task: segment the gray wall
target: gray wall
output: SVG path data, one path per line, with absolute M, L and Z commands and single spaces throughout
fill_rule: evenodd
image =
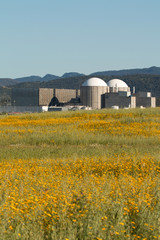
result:
M 154 97 L 138 97 L 137 95 L 136 100 L 136 106 L 139 107 L 141 106 L 146 107 L 156 107 L 156 98 Z
M 101 97 L 104 93 L 108 92 L 108 87 L 106 86 L 82 86 L 80 90 L 80 100 L 82 104 L 82 105 L 92 107 L 94 109 L 100 109 L 102 108 L 104 104 L 102 103 L 103 97 Z
M 129 107 L 133 108 L 136 108 L 136 97 L 135 96 L 131 96 L 131 106 Z
M 32 88 L 13 88 L 12 91 L 12 105 L 15 106 L 48 106 L 50 103 L 53 97 L 56 97 L 60 103 L 66 103 L 70 101 L 73 99 L 78 98 L 80 95 L 80 90 L 72 89 L 62 89 L 42 88 L 36 89 Z
M 38 106 L 39 104 L 39 90 L 35 88 L 13 88 L 12 91 L 12 105 L 15 106 Z
M 121 91 L 126 92 L 130 92 L 130 88 L 128 87 L 117 87 L 119 88 L 115 87 L 110 87 L 109 90 L 109 92 L 114 93 Z
M 136 99 L 135 97 L 131 97 L 119 96 L 119 94 L 117 93 L 106 93 L 105 96 L 105 108 L 111 108 L 113 106 L 119 106 L 119 108 L 131 107 L 134 108 L 136 107 Z
M 72 98 L 76 98 L 80 96 L 80 90 L 72 89 L 54 89 L 53 92 L 53 96 L 57 98 L 60 103 L 66 103 L 70 101 L 71 101 Z
M 53 89 L 49 88 L 39 88 L 39 106 L 48 106 L 50 104 L 51 100 L 53 97 Z
M 25 112 L 41 112 L 43 111 L 42 107 L 36 106 L 0 106 L 0 113 L 10 113 L 17 112 L 15 113 L 20 112 L 18 113 Z

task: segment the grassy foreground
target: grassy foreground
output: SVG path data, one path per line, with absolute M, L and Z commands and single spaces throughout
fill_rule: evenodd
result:
M 152 239 L 160 239 L 160 112 L 160 108 L 155 109 L 109 110 L 91 111 L 31 114 L 12 116 L 4 115 L 0 116 L 0 225 L 0 239 L 31 239 L 80 240 L 141 239 L 145 240 Z

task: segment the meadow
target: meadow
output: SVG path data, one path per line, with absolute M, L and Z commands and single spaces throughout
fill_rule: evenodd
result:
M 136 239 L 147 240 L 160 239 L 160 108 L 153 109 L 139 109 L 107 110 L 64 112 L 57 112 L 33 114 L 0 115 L 0 235 L 1 240 L 15 240 L 19 239 L 32 240 L 109 240 Z

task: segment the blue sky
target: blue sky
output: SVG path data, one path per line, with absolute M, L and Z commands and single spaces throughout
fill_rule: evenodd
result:
M 69 0 L 0 0 L 0 78 L 5 77 L 16 78 L 25 76 L 36 75 L 43 76 L 48 73 L 61 76 L 64 72 L 78 72 L 88 74 L 98 71 L 126 69 L 131 68 L 140 68 L 154 66 L 160 66 L 160 33 L 159 29 L 160 17 L 159 11 L 160 7 L 160 0 Z

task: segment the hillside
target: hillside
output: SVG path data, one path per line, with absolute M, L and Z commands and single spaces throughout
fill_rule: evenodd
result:
M 1 87 L 6 86 L 10 86 L 14 85 L 18 83 L 19 82 L 15 80 L 10 78 L 0 78 L 0 85 Z
M 110 79 L 117 78 L 124 80 L 132 90 L 133 87 L 137 88 L 136 89 L 136 91 L 150 91 L 156 96 L 160 96 L 160 75 L 150 75 L 138 74 L 136 75 L 114 76 L 104 76 L 94 75 L 101 78 L 106 82 L 110 80 Z M 64 78 L 56 79 L 51 81 L 43 82 L 34 82 L 20 83 L 13 86 L 13 87 L 20 88 L 40 88 L 38 87 L 45 88 L 50 88 L 79 89 L 83 82 L 91 76 L 81 76 L 79 77 Z
M 160 67 L 156 67 L 154 66 L 149 68 L 135 69 L 116 70 L 110 71 L 104 71 L 92 73 L 87 76 L 87 75 L 81 73 L 75 72 L 71 72 L 65 73 L 61 76 L 59 76 L 51 74 L 47 74 L 43 77 L 37 76 L 30 76 L 13 79 L 9 78 L 0 78 L 0 86 L 9 86 L 14 85 L 18 83 L 31 82 L 46 82 L 54 80 L 63 79 L 74 78 L 76 79 L 80 77 L 90 77 L 95 76 L 104 77 L 109 76 L 110 78 L 113 76 L 117 77 L 118 76 L 138 75 L 140 74 L 151 75 L 160 75 Z
M 156 67 L 154 66 L 149 68 L 145 68 L 139 69 L 140 68 L 134 69 L 130 69 L 118 70 L 114 71 L 116 70 L 110 71 L 104 71 L 92 73 L 91 75 L 107 76 L 113 76 L 111 75 L 118 76 L 130 75 L 145 74 L 156 75 L 160 75 L 160 67 Z

